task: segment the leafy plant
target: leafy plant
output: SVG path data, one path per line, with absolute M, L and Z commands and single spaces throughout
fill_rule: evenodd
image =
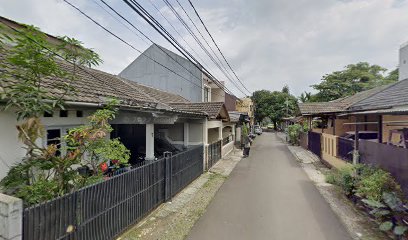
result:
M 392 177 L 391 174 L 381 169 L 377 169 L 373 172 L 372 169 L 367 169 L 365 173 L 363 172 L 360 180 L 357 187 L 356 193 L 359 197 L 375 200 L 381 200 L 383 193 L 393 191 L 399 191 L 400 189 L 396 182 Z
M 300 134 L 304 131 L 303 126 L 299 124 L 293 124 L 295 125 L 290 125 L 289 124 L 287 133 L 289 138 L 289 141 L 291 144 L 298 145 L 299 143 Z
M 101 179 L 101 173 L 95 166 L 92 176 L 85 176 L 78 174 L 77 167 L 95 161 L 117 160 L 118 166 L 126 164 L 129 158 L 129 152 L 123 144 L 117 139 L 109 140 L 107 135 L 112 129 L 108 122 L 115 117 L 117 101 L 110 101 L 104 109 L 97 110 L 89 119 L 89 124 L 72 130 L 63 139 L 67 144 L 66 154 L 61 154 L 60 145 L 50 144 L 46 148 L 37 144 L 37 139 L 44 137 L 44 128 L 39 117 L 45 112 L 52 112 L 56 108 L 64 109 L 64 98 L 75 91 L 71 84 L 76 80 L 78 69 L 82 66 L 96 65 L 101 61 L 98 55 L 91 50 L 82 47 L 80 42 L 71 38 L 63 37 L 55 44 L 50 43 L 47 36 L 36 28 L 31 26 L 26 26 L 8 34 L 1 34 L 0 39 L 0 69 L 0 100 L 5 102 L 5 110 L 14 110 L 18 120 L 23 121 L 17 127 L 19 140 L 25 145 L 26 153 L 21 162 L 12 167 L 0 183 L 8 194 L 23 198 L 28 205 L 41 202 L 64 194 Z M 61 57 L 73 64 L 72 68 L 62 68 L 59 62 Z
M 398 197 L 397 193 L 393 192 L 384 192 L 380 200 L 366 199 L 362 200 L 367 206 L 371 208 L 370 214 L 382 222 L 379 226 L 380 230 L 385 231 L 389 231 L 393 230 L 393 234 L 400 236 L 404 235 L 408 228 L 404 222 L 403 218 L 406 214 L 405 208 L 402 200 Z

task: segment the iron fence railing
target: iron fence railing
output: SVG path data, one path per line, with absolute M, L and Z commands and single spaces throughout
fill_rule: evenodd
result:
M 338 157 L 348 162 L 352 162 L 353 156 L 354 144 L 354 140 L 340 137 L 338 139 Z
M 209 145 L 208 148 L 208 169 L 209 169 L 218 162 L 219 159 L 221 159 L 221 154 L 222 144 L 222 140 L 215 142 Z
M 184 152 L 147 163 L 142 166 L 133 169 L 120 175 L 114 176 L 105 181 L 86 187 L 74 192 L 44 203 L 24 209 L 23 218 L 23 240 L 71 239 L 113 239 L 129 226 L 137 222 L 158 206 L 176 194 L 203 172 L 203 146 L 196 146 Z

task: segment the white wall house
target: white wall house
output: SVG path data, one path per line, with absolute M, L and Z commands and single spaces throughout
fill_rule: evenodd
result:
M 407 42 L 403 44 L 402 44 L 399 51 L 399 80 L 403 80 L 408 79 L 408 42 Z

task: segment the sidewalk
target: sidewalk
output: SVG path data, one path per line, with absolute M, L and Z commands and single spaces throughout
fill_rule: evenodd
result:
M 370 218 L 359 211 L 344 195 L 336 186 L 325 182 L 325 175 L 329 170 L 325 165 L 321 163 L 319 157 L 299 146 L 294 146 L 287 144 L 287 147 L 300 163 L 302 167 L 308 176 L 314 183 L 316 187 L 345 226 L 353 239 L 374 240 L 379 240 L 390 239 L 384 233 L 379 230 L 377 224 L 373 222 Z M 284 143 L 285 141 L 285 133 L 275 133 Z
M 206 208 L 218 190 L 240 160 L 242 155 L 242 151 L 235 148 L 232 152 L 219 161 L 207 172 L 203 174 L 172 199 L 172 201 L 163 204 L 149 215 L 142 221 L 119 237 L 120 240 L 131 239 L 161 239 L 172 240 L 185 238 L 195 223 L 201 216 L 205 212 Z

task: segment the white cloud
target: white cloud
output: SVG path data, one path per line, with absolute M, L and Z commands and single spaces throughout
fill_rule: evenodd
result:
M 284 84 L 288 84 L 294 94 L 299 94 L 305 90 L 310 91 L 309 85 L 319 82 L 324 74 L 337 70 L 348 64 L 363 61 L 381 65 L 391 69 L 397 66 L 399 44 L 408 40 L 408 0 L 366 0 L 352 1 L 320 0 L 311 1 L 307 0 L 259 0 L 255 1 L 237 0 L 207 1 L 193 1 L 212 34 L 243 82 L 252 90 L 263 89 L 280 90 Z M 37 25 L 43 30 L 55 35 L 67 35 L 80 39 L 87 46 L 93 48 L 101 55 L 105 62 L 100 68 L 113 73 L 118 73 L 139 54 L 100 29 L 60 0 L 44 0 L 40 1 L 30 0 L 19 1 L 11 0 L 3 0 L 0 9 L 0 15 L 25 23 Z M 95 18 L 141 50 L 146 49 L 148 45 L 120 25 L 91 1 L 71 0 Z M 111 4 L 125 14 L 158 43 L 170 48 L 165 41 L 121 2 L 112 0 Z M 167 7 L 160 1 L 153 1 L 159 6 L 162 13 L 171 20 L 177 29 L 184 35 L 186 40 L 192 45 L 194 41 L 177 21 Z M 170 27 L 148 2 L 141 2 L 164 26 Z M 196 19 L 186 0 L 179 0 L 191 14 L 191 18 Z M 206 62 L 211 63 L 198 46 L 194 45 L 196 50 Z M 210 68 L 222 81 L 226 79 L 215 67 Z M 239 95 L 232 85 L 226 84 Z M 197 20 L 197 25 L 204 31 Z

